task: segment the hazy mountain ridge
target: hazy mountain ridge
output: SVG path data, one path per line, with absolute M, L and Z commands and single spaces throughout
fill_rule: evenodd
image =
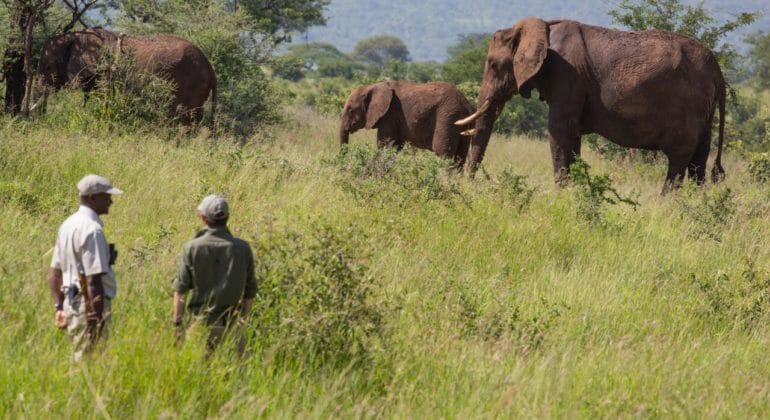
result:
M 498 29 L 511 26 L 515 21 L 530 15 L 548 19 L 567 18 L 604 26 L 613 26 L 607 12 L 617 6 L 617 0 L 581 0 L 545 1 L 529 4 L 521 0 L 492 0 L 488 1 L 460 0 L 426 0 L 420 3 L 409 0 L 333 0 L 325 13 L 327 25 L 323 27 L 312 27 L 306 34 L 296 37 L 295 42 L 329 42 L 344 52 L 350 52 L 359 40 L 373 35 L 388 34 L 398 36 L 406 43 L 413 59 L 417 61 L 435 60 L 442 61 L 446 58 L 446 48 L 455 43 L 460 35 L 472 33 L 490 33 Z M 730 42 L 739 44 L 746 33 L 762 30 L 770 31 L 770 7 L 765 0 L 704 0 L 705 7 L 715 13 L 717 20 L 721 23 L 742 12 L 765 11 L 764 15 L 749 28 L 731 37 Z

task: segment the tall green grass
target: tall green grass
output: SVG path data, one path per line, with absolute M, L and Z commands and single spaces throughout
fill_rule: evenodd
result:
M 88 135 L 76 126 L 65 130 L 53 123 L 1 120 L 0 135 L 0 293 L 0 412 L 5 417 L 233 417 L 394 417 L 398 418 L 537 417 L 764 417 L 770 410 L 770 382 L 768 274 L 770 251 L 770 186 L 751 179 L 742 160 L 726 156 L 727 182 L 660 196 L 665 170 L 663 164 L 604 160 L 587 151 L 591 174 L 606 174 L 619 194 L 639 202 L 638 207 L 604 204 L 599 225 L 579 216 L 580 186 L 554 187 L 547 143 L 528 138 L 494 138 L 477 179 L 447 175 L 443 163 L 424 150 L 375 155 L 373 130 L 356 133 L 344 154 L 337 143 L 337 121 L 302 109 L 291 109 L 285 125 L 260 132 L 243 145 L 231 139 L 179 136 L 173 131 Z M 240 360 L 227 345 L 206 359 L 201 329 L 192 329 L 184 346 L 175 346 L 171 321 L 171 284 L 181 247 L 198 229 L 194 208 L 211 191 L 226 195 L 232 207 L 231 230 L 253 244 L 264 284 L 246 329 L 250 351 Z M 107 346 L 84 364 L 70 363 L 68 338 L 54 328 L 46 272 L 57 227 L 77 205 L 75 182 L 91 171 L 106 176 L 124 191 L 104 218 L 108 239 L 118 244 L 118 297 L 113 301 L 114 323 Z

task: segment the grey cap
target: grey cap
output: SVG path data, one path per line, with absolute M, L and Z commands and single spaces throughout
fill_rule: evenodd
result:
M 229 207 L 227 202 L 223 196 L 211 194 L 205 197 L 200 203 L 197 208 L 198 211 L 210 221 L 219 221 L 227 219 L 229 215 Z
M 115 195 L 124 193 L 123 191 L 117 188 L 113 187 L 109 180 L 101 176 L 90 174 L 84 177 L 78 182 L 77 186 L 80 196 L 86 196 L 103 193 Z

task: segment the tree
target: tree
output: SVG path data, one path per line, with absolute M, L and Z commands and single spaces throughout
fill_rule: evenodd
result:
M 727 34 L 752 23 L 760 16 L 760 12 L 743 12 L 738 14 L 735 19 L 722 24 L 717 24 L 713 14 L 700 3 L 694 6 L 684 5 L 678 0 L 621 0 L 616 9 L 612 9 L 608 13 L 616 22 L 633 30 L 660 29 L 676 32 L 696 39 L 714 52 L 723 68 L 729 70 L 734 68 L 737 56 L 735 49 L 729 44 L 719 45 L 720 40 Z
M 204 8 L 214 4 L 221 6 L 231 12 L 242 12 L 251 18 L 244 22 L 243 30 L 248 31 L 251 35 L 276 45 L 291 41 L 292 35 L 306 31 L 310 26 L 325 25 L 326 21 L 322 13 L 331 0 L 221 0 L 217 1 L 197 0 L 188 0 L 188 5 L 198 8 Z M 103 15 L 109 24 L 112 19 L 110 11 L 120 11 L 122 15 L 132 21 L 151 25 L 163 21 L 170 6 L 174 7 L 175 0 L 162 1 L 154 0 L 106 0 Z
M 320 42 L 306 44 L 296 44 L 289 47 L 289 52 L 276 58 L 273 63 L 273 68 L 277 76 L 290 80 L 297 81 L 309 74 L 316 74 L 322 77 L 339 77 L 351 79 L 356 67 L 354 61 L 331 44 Z
M 483 75 L 484 68 L 489 42 L 490 35 L 486 34 L 472 34 L 459 38 L 457 43 L 449 47 L 447 50 L 449 57 L 445 62 L 442 68 L 441 75 L 444 80 L 454 84 L 459 84 L 465 82 L 478 82 Z
M 389 60 L 396 60 L 405 62 L 410 60 L 408 48 L 400 38 L 390 35 L 377 35 L 360 40 L 355 46 L 351 55 L 356 59 L 373 65 L 376 69 L 381 71 Z
M 36 48 L 51 36 L 61 34 L 70 30 L 79 22 L 83 23 L 82 16 L 97 0 L 63 0 L 63 5 L 69 12 L 69 19 L 61 18 L 55 19 L 59 24 L 52 34 L 46 29 L 44 36 L 38 38 L 36 43 L 35 34 L 36 26 L 42 23 L 45 27 L 47 11 L 54 5 L 54 0 L 2 0 L 1 4 L 8 11 L 9 27 L 8 36 L 4 47 L 2 65 L 2 79 L 6 85 L 3 111 L 13 115 L 21 113 L 24 117 L 29 114 L 35 53 Z
M 757 32 L 749 35 L 746 39 L 746 42 L 751 45 L 751 49 L 748 58 L 752 68 L 753 76 L 761 88 L 770 88 L 770 33 Z
M 311 26 L 325 25 L 326 21 L 323 15 L 324 8 L 330 4 L 330 0 L 231 0 L 233 8 L 243 8 L 255 21 L 255 30 L 263 34 L 267 34 L 276 44 L 291 41 L 292 34 L 304 32 Z

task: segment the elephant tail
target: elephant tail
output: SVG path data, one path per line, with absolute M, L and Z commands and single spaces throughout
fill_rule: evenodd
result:
M 211 90 L 211 130 L 213 131 L 215 128 L 215 117 L 217 106 L 217 82 L 216 77 L 214 74 L 213 82 Z M 213 75 L 213 69 L 212 72 Z
M 726 113 L 726 87 L 723 79 L 717 90 L 717 97 L 719 113 L 720 114 L 718 138 L 717 155 L 715 159 L 714 167 L 712 169 L 712 182 L 717 183 L 721 181 L 725 178 L 725 172 L 722 166 L 721 161 L 723 144 Z

